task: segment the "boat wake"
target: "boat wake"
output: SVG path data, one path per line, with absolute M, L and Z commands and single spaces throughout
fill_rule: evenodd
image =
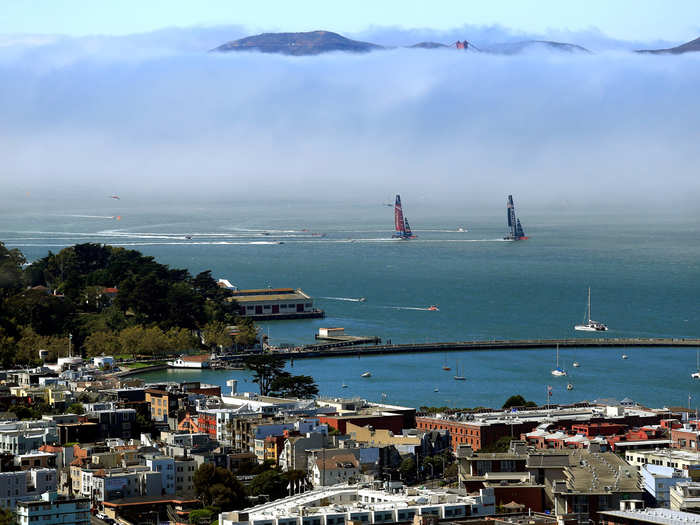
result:
M 332 300 L 340 301 L 353 302 L 364 302 L 364 298 L 357 298 L 337 297 L 319 297 L 319 299 Z
M 394 309 L 399 310 L 405 310 L 424 311 L 431 311 L 435 310 L 428 307 L 417 307 L 397 306 L 387 306 L 386 308 Z

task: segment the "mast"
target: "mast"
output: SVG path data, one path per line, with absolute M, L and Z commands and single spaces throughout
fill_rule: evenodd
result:
M 556 368 L 558 371 L 559 367 L 559 345 L 557 342 L 556 349 Z
M 592 322 L 591 321 L 591 303 L 590 299 L 591 295 L 590 286 L 588 288 L 588 323 Z

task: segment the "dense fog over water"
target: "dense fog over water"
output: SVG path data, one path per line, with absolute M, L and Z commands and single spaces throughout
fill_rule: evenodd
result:
M 540 50 L 515 56 L 400 48 L 361 55 L 330 54 L 313 57 L 292 57 L 254 53 L 210 54 L 207 49 L 247 33 L 241 28 L 215 30 L 181 30 L 115 38 L 4 37 L 0 51 L 0 206 L 20 210 L 32 195 L 44 203 L 92 202 L 112 193 L 157 205 L 222 201 L 380 203 L 396 192 L 427 205 L 491 210 L 511 192 L 532 209 L 556 206 L 582 210 L 631 210 L 643 206 L 682 214 L 692 221 L 700 191 L 698 139 L 700 56 L 638 56 L 609 40 L 592 54 L 565 54 Z M 359 36 L 379 36 L 377 28 Z M 574 43 L 588 45 L 583 36 Z

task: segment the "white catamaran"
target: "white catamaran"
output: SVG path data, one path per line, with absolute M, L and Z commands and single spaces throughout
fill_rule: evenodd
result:
M 575 325 L 574 329 L 578 331 L 607 331 L 608 329 L 606 325 L 600 322 L 591 319 L 591 303 L 590 296 L 591 298 L 590 286 L 588 289 L 588 298 L 587 311 L 586 315 L 584 319 L 584 323 L 579 325 Z

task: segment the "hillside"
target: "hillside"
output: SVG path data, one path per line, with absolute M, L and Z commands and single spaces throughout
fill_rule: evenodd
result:
M 638 50 L 637 53 L 664 54 L 681 54 L 689 52 L 696 52 L 700 51 L 700 38 L 696 39 L 672 48 L 651 50 Z
M 228 42 L 212 50 L 221 52 L 242 51 L 256 51 L 264 53 L 275 53 L 299 56 L 308 55 L 316 55 L 329 52 L 345 52 L 362 53 L 384 48 L 375 44 L 348 39 L 336 33 L 325 31 L 314 31 L 302 33 L 264 33 Z

